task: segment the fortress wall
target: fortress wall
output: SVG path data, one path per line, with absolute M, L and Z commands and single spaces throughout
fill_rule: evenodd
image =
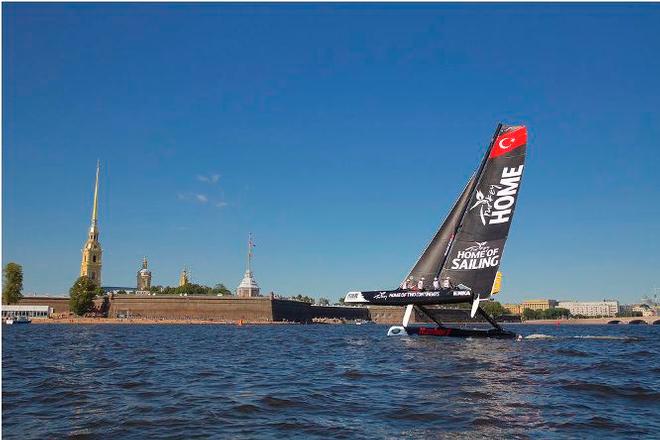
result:
M 305 322 L 309 322 L 312 318 L 309 304 L 303 302 L 290 300 L 278 299 L 272 299 L 272 306 L 273 320 L 276 321 Z
M 336 306 L 310 306 L 310 312 L 313 318 L 330 318 L 347 319 L 351 320 L 360 319 L 366 320 L 370 319 L 368 309 L 364 307 Z
M 273 314 L 270 298 L 207 297 L 203 296 L 192 296 L 186 297 L 168 296 L 115 295 L 110 301 L 108 316 L 113 318 L 120 314 L 126 314 L 135 318 L 162 319 L 197 319 L 221 321 L 236 321 L 240 320 L 256 322 L 273 322 Z
M 70 312 L 69 303 L 69 297 L 24 297 L 17 303 L 20 305 L 38 305 L 42 306 L 44 305 L 52 307 L 54 314 L 67 314 Z
M 281 299 L 273 299 L 273 321 L 311 322 L 313 318 L 332 318 L 353 320 L 356 319 L 369 319 L 368 310 L 363 307 L 329 306 L 313 306 L 303 302 Z
M 405 311 L 405 307 L 393 306 L 368 306 L 369 314 L 372 321 L 379 324 L 400 325 L 402 321 Z M 470 311 L 461 309 L 441 309 L 433 306 L 427 307 L 434 317 L 442 322 L 478 322 L 483 320 L 478 316 L 471 320 L 469 315 Z M 428 317 L 416 310 L 410 320 L 410 323 L 427 323 L 432 322 Z
M 369 319 L 367 308 L 328 306 L 312 306 L 306 303 L 291 300 L 264 298 L 216 297 L 200 297 L 115 295 L 110 301 L 108 316 L 113 318 L 120 314 L 127 315 L 136 318 L 159 319 L 198 319 L 234 322 L 240 320 L 255 322 L 287 321 L 292 322 L 311 322 L 313 318 Z

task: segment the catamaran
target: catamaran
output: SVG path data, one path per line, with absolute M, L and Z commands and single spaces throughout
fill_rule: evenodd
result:
M 470 179 L 439 229 L 411 270 L 395 290 L 353 291 L 346 293 L 345 303 L 363 303 L 379 305 L 406 306 L 402 326 L 394 326 L 389 329 L 388 335 L 412 334 L 438 336 L 514 338 L 519 335 L 504 329 L 480 307 L 480 303 L 488 300 L 499 291 L 501 276 L 498 271 L 516 204 L 524 168 L 527 142 L 527 130 L 525 126 L 509 126 L 499 123 L 487 150 L 477 170 Z M 492 325 L 492 329 L 449 328 L 442 324 L 427 307 L 431 305 L 458 304 L 472 303 L 470 317 L 478 315 Z M 410 319 L 415 308 L 435 323 L 434 327 L 410 325 Z

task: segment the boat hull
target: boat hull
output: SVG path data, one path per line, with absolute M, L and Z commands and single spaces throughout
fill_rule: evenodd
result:
M 392 326 L 388 332 L 388 336 L 409 335 L 444 337 L 484 338 L 509 339 L 517 339 L 519 335 L 509 331 L 497 329 L 466 329 L 446 327 L 406 326 Z

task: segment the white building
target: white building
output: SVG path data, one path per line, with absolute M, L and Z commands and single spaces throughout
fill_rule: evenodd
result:
M 237 289 L 237 296 L 242 297 L 260 297 L 260 289 L 255 279 L 251 270 L 252 250 L 254 246 L 252 239 L 252 235 L 250 233 L 248 243 L 248 253 L 247 266 L 246 271 L 242 280 Z
M 619 303 L 615 300 L 605 300 L 601 301 L 591 302 L 567 301 L 561 301 L 558 303 L 558 307 L 568 309 L 571 315 L 593 316 L 599 316 L 614 317 L 619 311 Z
M 21 316 L 32 318 L 48 318 L 53 312 L 52 307 L 45 305 L 2 305 L 2 318 L 4 319 L 10 317 L 15 318 Z

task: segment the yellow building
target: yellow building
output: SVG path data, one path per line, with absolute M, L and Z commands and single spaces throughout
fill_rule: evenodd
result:
M 534 300 L 526 300 L 521 304 L 522 310 L 526 309 L 537 310 L 545 310 L 557 307 L 557 301 L 550 299 L 536 299 Z
M 185 269 L 181 272 L 179 280 L 179 287 L 185 286 L 185 285 L 189 283 L 189 275 L 186 269 L 184 268 Z
M 503 306 L 510 314 L 521 315 L 523 310 L 523 308 L 521 304 L 503 304 Z
M 97 161 L 96 177 L 94 191 L 93 207 L 91 224 L 87 240 L 82 251 L 82 259 L 81 263 L 80 276 L 85 276 L 92 280 L 97 286 L 101 286 L 102 254 L 102 249 L 98 240 L 99 236 L 98 221 L 98 197 L 99 177 L 100 165 Z

